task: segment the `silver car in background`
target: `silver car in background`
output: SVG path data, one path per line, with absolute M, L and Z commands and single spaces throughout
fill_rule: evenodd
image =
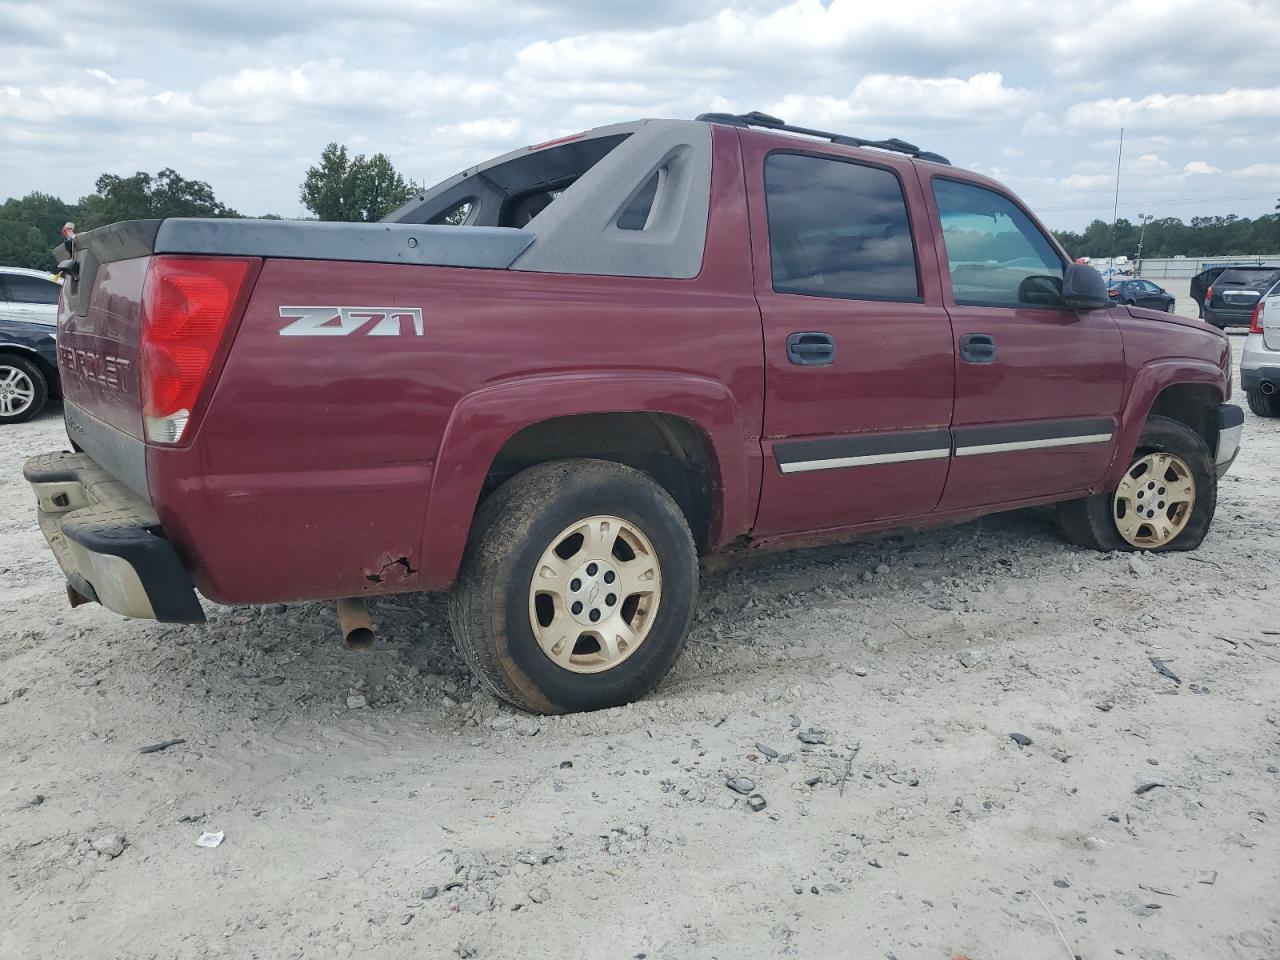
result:
M 1255 415 L 1266 417 L 1280 417 L 1280 282 L 1276 282 L 1262 295 L 1254 309 L 1241 360 L 1241 382 L 1246 392 L 1249 407 Z

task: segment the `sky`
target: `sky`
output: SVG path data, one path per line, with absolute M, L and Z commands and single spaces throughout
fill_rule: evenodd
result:
M 1111 219 L 1120 129 L 1124 128 L 1120 216 L 1258 215 L 1271 212 L 1280 196 L 1280 0 L 945 0 L 649 0 L 645 2 L 499 0 L 45 0 L 31 3 L 0 0 L 0 199 L 39 190 L 72 200 L 91 192 L 98 174 L 173 169 L 211 184 L 219 199 L 245 214 L 304 215 L 297 193 L 304 174 L 330 140 L 362 153 L 385 152 L 406 177 L 428 184 L 510 149 L 602 124 L 644 117 L 690 118 L 702 112 L 763 110 L 792 123 L 873 138 L 898 136 L 1005 182 L 1053 228 L 1079 229 L 1095 218 Z

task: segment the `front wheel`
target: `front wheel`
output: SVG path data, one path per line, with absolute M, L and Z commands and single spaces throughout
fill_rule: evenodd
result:
M 1153 415 L 1147 422 L 1128 469 L 1115 489 L 1095 496 L 1059 504 L 1057 513 L 1059 528 L 1069 542 L 1103 551 L 1184 551 L 1198 548 L 1208 531 L 1216 506 L 1217 476 L 1212 456 L 1204 440 L 1183 422 Z
M 450 617 L 456 642 L 472 670 L 492 693 L 529 711 L 550 714 L 601 709 L 634 701 L 652 690 L 668 673 L 683 648 L 696 605 L 698 570 L 696 551 L 685 518 L 672 498 L 645 473 L 618 463 L 575 458 L 535 466 L 510 479 L 487 500 L 478 512 L 459 577 L 450 598 Z

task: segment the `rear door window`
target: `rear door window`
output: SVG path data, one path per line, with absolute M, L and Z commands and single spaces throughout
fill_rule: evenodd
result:
M 967 183 L 937 178 L 932 182 L 946 250 L 954 300 L 957 304 L 1004 307 L 1037 306 L 1062 306 L 1061 289 L 1065 267 L 1062 258 L 1047 237 L 1013 201 L 1000 193 Z
M 9 299 L 15 303 L 38 304 L 57 304 L 60 288 L 56 282 L 35 277 L 11 274 L 5 277 L 5 283 L 8 288 Z
M 902 186 L 896 175 L 888 169 L 842 160 L 803 154 L 773 153 L 766 160 L 764 173 L 773 288 L 775 292 L 835 298 L 919 302 L 921 298 L 915 250 Z
M 1273 283 L 1280 275 L 1280 271 L 1229 269 L 1222 274 L 1218 281 L 1221 286 L 1247 286 L 1261 289 Z

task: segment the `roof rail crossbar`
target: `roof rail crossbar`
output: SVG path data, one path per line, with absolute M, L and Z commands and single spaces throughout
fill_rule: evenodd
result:
M 876 148 L 898 153 L 933 162 L 950 165 L 950 160 L 939 154 L 922 150 L 917 146 L 897 138 L 890 138 L 882 140 L 871 140 L 788 124 L 776 117 L 757 111 L 742 114 L 704 113 L 697 116 L 695 120 L 741 127 L 756 127 L 777 130 L 825 139 L 839 145 Z

